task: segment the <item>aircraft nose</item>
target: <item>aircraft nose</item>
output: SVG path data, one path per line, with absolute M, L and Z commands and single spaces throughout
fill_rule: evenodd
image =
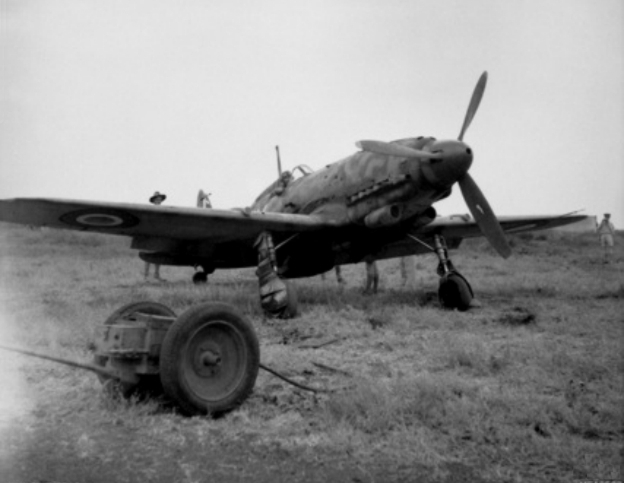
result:
M 434 153 L 439 153 L 443 156 L 439 158 L 432 159 L 427 163 L 422 164 L 423 173 L 428 182 L 436 186 L 449 186 L 459 180 L 468 172 L 473 160 L 473 153 L 471 148 L 464 142 L 455 140 L 447 140 L 445 141 L 436 141 L 428 148 Z

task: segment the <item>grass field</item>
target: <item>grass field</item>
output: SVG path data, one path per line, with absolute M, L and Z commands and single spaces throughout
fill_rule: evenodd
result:
M 343 267 L 347 285 L 340 289 L 332 275 L 295 281 L 302 315 L 289 321 L 266 321 L 260 312 L 254 269 L 216 272 L 204 288 L 190 284 L 191 269 L 163 267 L 164 284 L 142 280 L 143 266 L 126 239 L 71 232 L 39 230 L 0 224 L 0 342 L 88 362 L 96 326 L 118 307 L 137 300 L 156 300 L 181 313 L 194 304 L 215 299 L 234 304 L 250 318 L 261 341 L 261 362 L 304 384 L 335 389 L 329 393 L 304 393 L 261 370 L 253 395 L 238 409 L 218 419 L 184 417 L 154 402 L 114 401 L 104 396 L 94 374 L 0 350 L 0 481 L 7 483 L 119 481 L 162 482 L 246 481 L 427 482 L 533 482 L 623 478 L 624 398 L 624 238 L 620 233 L 614 263 L 603 264 L 594 234 L 537 233 L 513 238 L 514 256 L 506 261 L 498 258 L 483 240 L 471 240 L 451 255 L 454 263 L 473 285 L 480 305 L 464 313 L 441 310 L 436 297 L 435 256 L 419 257 L 411 285 L 402 288 L 397 260 L 380 262 L 381 290 L 377 296 L 363 296 L 364 266 Z

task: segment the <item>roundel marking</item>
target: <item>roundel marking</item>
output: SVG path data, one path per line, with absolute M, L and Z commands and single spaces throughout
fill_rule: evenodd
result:
M 60 221 L 69 225 L 87 228 L 127 228 L 135 226 L 139 223 L 139 219 L 133 215 L 123 211 L 105 208 L 101 209 L 90 208 L 70 212 L 65 214 L 60 217 Z
M 119 226 L 123 224 L 123 219 L 117 216 L 104 214 L 88 214 L 77 217 L 75 221 L 80 224 L 93 226 L 106 227 L 110 227 Z

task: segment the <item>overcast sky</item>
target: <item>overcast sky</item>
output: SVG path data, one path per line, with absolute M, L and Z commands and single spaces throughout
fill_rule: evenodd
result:
M 624 107 L 623 2 L 619 0 L 283 0 L 184 0 L 1 0 L 0 198 L 37 196 L 145 203 L 155 189 L 168 194 L 167 204 L 192 206 L 199 188 L 211 192 L 214 207 L 247 206 L 276 176 L 275 145 L 280 145 L 284 168 L 304 163 L 316 169 L 355 152 L 358 139 L 388 140 L 423 135 L 456 139 L 475 83 L 484 69 L 490 74 L 482 104 L 465 138 L 476 154 L 471 172 L 498 215 L 557 214 L 584 208 L 590 216 L 610 211 L 618 228 L 624 228 Z M 440 214 L 467 213 L 458 188 L 449 199 L 436 206 Z

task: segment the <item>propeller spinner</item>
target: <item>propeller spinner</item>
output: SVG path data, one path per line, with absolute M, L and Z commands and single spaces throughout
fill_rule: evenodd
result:
M 466 168 L 457 180 L 466 203 L 481 231 L 495 250 L 504 258 L 510 257 L 511 249 L 500 224 L 485 197 L 474 180 L 468 173 L 469 163 L 465 160 Z M 367 140 L 363 140 L 355 144 L 362 149 L 375 153 L 393 156 L 413 158 L 419 158 L 425 160 L 447 160 L 451 162 L 454 155 L 445 155 L 444 150 L 433 152 L 414 149 L 399 144 Z M 488 74 L 484 71 L 476 85 L 471 98 L 457 142 L 453 141 L 453 145 L 460 143 L 465 147 L 472 163 L 472 153 L 468 147 L 463 144 L 463 138 L 479 107 L 486 86 Z

